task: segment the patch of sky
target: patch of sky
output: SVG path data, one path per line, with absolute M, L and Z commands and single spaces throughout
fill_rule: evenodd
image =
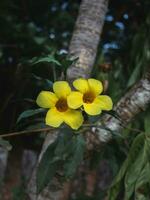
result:
M 42 32 L 43 31 L 42 27 L 36 27 L 37 31 L 38 32 Z
M 51 7 L 51 11 L 54 12 L 57 10 L 57 6 L 53 5 Z
M 68 5 L 68 2 L 64 2 L 61 6 L 62 11 L 63 10 L 67 10 L 66 9 Z
M 105 20 L 109 22 L 112 22 L 114 19 L 112 15 L 106 15 Z
M 110 49 L 119 49 L 119 45 L 115 42 L 110 42 L 112 43 L 105 43 L 103 46 L 104 51 Z
M 14 62 L 13 61 L 13 58 L 12 57 L 8 57 L 9 64 L 10 63 Z
M 128 14 L 125 13 L 123 16 L 123 18 L 127 20 L 129 18 Z
M 118 22 L 115 23 L 115 24 L 119 29 L 124 30 L 125 28 L 124 24 L 123 23 L 118 21 Z
M 69 32 L 65 31 L 67 32 L 63 32 L 62 34 L 62 37 L 66 38 L 69 34 Z
M 58 53 L 60 55 L 64 54 L 68 54 L 68 51 L 65 49 L 60 49 Z
M 50 33 L 49 36 L 50 39 L 54 39 L 55 38 L 55 34 L 54 33 Z

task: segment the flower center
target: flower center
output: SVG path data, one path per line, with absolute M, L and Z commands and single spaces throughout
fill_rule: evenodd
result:
M 56 107 L 59 112 L 65 112 L 68 108 L 67 102 L 66 99 L 59 99 L 56 103 L 55 107 L 56 105 Z
M 83 97 L 83 102 L 86 103 L 92 103 L 94 101 L 95 97 L 94 93 L 92 92 L 88 92 L 84 94 Z

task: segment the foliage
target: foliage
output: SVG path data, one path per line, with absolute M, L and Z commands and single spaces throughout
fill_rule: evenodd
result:
M 58 78 L 65 79 L 67 69 L 73 61 L 68 61 L 67 56 L 68 48 L 78 10 L 80 1 L 59 0 L 45 1 L 18 1 L 0 0 L 0 24 L 1 28 L 0 37 L 0 84 L 1 94 L 0 105 L 1 103 L 0 114 L 1 132 L 9 132 L 28 129 L 29 130 L 44 127 L 42 112 L 38 110 L 34 100 L 41 90 L 49 90 Z M 113 98 L 113 102 L 117 102 L 125 93 L 143 74 L 150 64 L 150 21 L 149 10 L 150 4 L 149 0 L 142 1 L 138 0 L 124 1 L 110 1 L 109 7 L 100 44 L 98 48 L 98 52 L 95 67 L 91 76 L 102 80 L 105 86 L 105 93 L 107 93 Z M 150 199 L 149 194 L 150 184 L 149 148 L 150 118 L 148 109 L 146 112 L 137 117 L 126 129 L 121 132 L 122 138 L 115 138 L 109 145 L 104 145 L 100 151 L 92 152 L 91 166 L 96 169 L 103 158 L 107 160 L 114 180 L 110 187 L 104 189 L 96 188 L 92 198 L 79 194 L 79 199 L 105 199 L 107 192 L 110 200 L 117 199 L 132 199 L 143 200 Z M 37 182 L 39 192 L 50 182 L 47 178 L 52 178 L 56 172 L 57 167 L 59 169 L 61 163 L 63 167 L 64 176 L 59 178 L 63 180 L 73 175 L 78 165 L 83 158 L 84 146 L 82 135 L 75 135 L 64 128 L 56 143 L 50 145 L 44 155 L 39 168 Z M 27 148 L 28 141 L 32 141 L 32 149 L 36 150 L 41 148 L 44 136 L 39 134 L 34 137 L 29 135 L 18 140 L 10 140 L 15 149 L 21 146 Z M 7 141 L 0 139 L 0 146 L 9 150 L 10 146 Z M 23 190 L 15 191 L 15 199 L 22 198 Z M 138 129 L 141 133 L 137 135 L 134 129 Z M 43 177 L 41 170 L 46 173 Z M 15 124 L 18 118 L 19 123 Z M 101 177 L 97 177 L 99 182 Z
M 64 169 L 64 175 L 63 175 L 65 179 L 68 178 L 73 177 L 79 164 L 80 164 L 83 159 L 83 155 L 85 148 L 85 142 L 82 135 L 74 135 L 71 130 L 64 128 L 61 132 L 56 141 L 50 145 L 49 145 L 41 159 L 37 172 L 37 192 L 40 193 L 51 181 L 53 177 L 56 173 L 58 169 L 62 171 L 62 166 Z
M 17 120 L 17 122 L 18 124 L 21 120 L 32 116 L 45 111 L 45 109 L 39 108 L 40 109 L 36 109 L 32 110 L 33 109 L 27 110 L 21 113 Z
M 133 143 L 128 154 L 127 158 L 124 162 L 120 170 L 113 183 L 109 192 L 109 199 L 112 200 L 116 199 L 119 192 L 120 192 L 120 188 L 123 181 L 124 183 L 124 199 L 127 200 L 131 199 L 131 197 L 133 198 L 134 191 L 135 193 L 136 199 L 140 193 L 140 188 L 141 188 L 146 185 L 149 188 L 150 179 L 149 174 L 150 167 L 149 164 L 149 144 L 150 146 L 149 140 L 144 133 L 141 133 L 135 138 Z M 148 193 L 142 196 L 146 199 L 148 198 Z
M 17 186 L 12 189 L 12 200 L 25 200 L 26 198 L 25 186 L 22 184 L 18 186 Z
M 40 58 L 35 57 L 31 59 L 30 63 L 33 65 L 37 64 L 41 62 L 46 62 L 56 64 L 57 66 L 61 66 L 61 64 L 53 57 L 55 56 L 49 55 L 48 56 Z

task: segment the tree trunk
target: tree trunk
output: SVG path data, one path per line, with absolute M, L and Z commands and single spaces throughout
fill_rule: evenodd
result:
M 70 45 L 69 52 L 70 58 L 75 59 L 73 58 L 78 58 L 78 61 L 68 69 L 67 76 L 70 81 L 76 78 L 83 77 L 89 77 L 95 60 L 97 49 L 98 44 L 100 39 L 100 35 L 103 27 L 105 14 L 106 14 L 108 4 L 108 0 L 83 0 L 81 4 L 80 9 L 72 39 Z M 63 187 L 61 184 L 56 178 L 52 179 L 50 186 L 45 189 L 40 195 L 36 196 L 36 169 L 35 169 L 31 178 L 31 180 L 28 186 L 28 194 L 31 200 L 59 200 L 63 199 L 62 194 L 67 183 Z M 40 156 L 39 161 L 46 149 L 56 138 L 58 132 L 52 134 L 50 133 L 46 138 Z
M 78 58 L 78 60 L 69 68 L 67 72 L 68 78 L 69 80 L 73 80 L 80 77 L 87 78 L 89 77 L 93 66 L 95 61 L 95 59 L 97 52 L 97 47 L 99 43 L 102 30 L 104 22 L 105 15 L 107 11 L 108 1 L 109 0 L 83 0 L 80 7 L 79 14 L 79 15 L 76 22 L 75 27 L 71 41 L 69 48 L 69 52 L 70 58 L 74 59 Z

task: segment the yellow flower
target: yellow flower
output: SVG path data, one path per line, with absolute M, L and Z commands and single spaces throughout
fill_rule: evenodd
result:
M 89 114 L 90 115 L 96 115 L 100 114 L 102 110 L 111 110 L 113 105 L 112 101 L 110 97 L 106 95 L 99 95 L 102 93 L 103 89 L 102 83 L 99 81 L 95 79 L 88 79 L 88 80 L 80 78 L 80 79 L 75 80 L 73 83 L 73 86 L 79 91 L 72 91 L 68 97 L 67 96 L 67 101 L 70 108 L 75 109 L 76 109 L 83 105 L 85 112 Z
M 73 129 L 77 129 L 82 125 L 83 121 L 83 117 L 81 112 L 77 110 L 70 109 L 67 103 L 67 96 L 71 93 L 71 89 L 69 85 L 66 81 L 58 81 L 53 84 L 53 89 L 54 93 L 49 91 L 42 91 L 38 96 L 36 102 L 40 107 L 45 108 L 50 108 L 46 115 L 46 124 L 54 127 L 58 127 L 64 122 L 68 125 Z

